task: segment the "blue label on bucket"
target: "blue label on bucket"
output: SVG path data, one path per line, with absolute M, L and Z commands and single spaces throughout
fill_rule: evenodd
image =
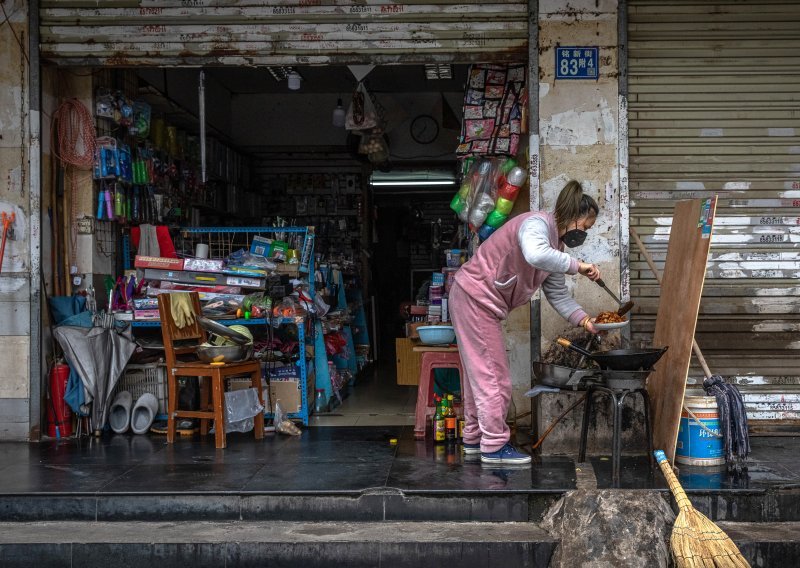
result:
M 723 458 L 724 454 L 723 442 L 720 433 L 719 419 L 717 417 L 711 418 L 705 418 L 698 416 L 703 425 L 716 435 L 712 435 L 697 423 L 692 417 L 682 417 L 680 423 L 676 455 L 693 459 L 716 459 Z

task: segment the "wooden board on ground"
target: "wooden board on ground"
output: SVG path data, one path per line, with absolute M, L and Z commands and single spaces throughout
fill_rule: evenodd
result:
M 716 201 L 712 200 L 709 208 L 706 200 L 687 200 L 676 203 L 671 229 L 665 267 L 663 272 L 659 305 L 653 342 L 656 347 L 669 346 L 668 351 L 656 365 L 654 373 L 649 378 L 647 388 L 651 398 L 654 444 L 656 449 L 663 449 L 673 464 L 688 371 L 692 352 L 692 345 L 704 282 Z M 704 232 L 701 217 L 706 207 L 708 219 Z

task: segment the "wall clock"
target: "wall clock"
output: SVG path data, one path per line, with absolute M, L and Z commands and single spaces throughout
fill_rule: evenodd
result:
M 439 131 L 439 125 L 436 119 L 432 116 L 423 114 L 415 117 L 411 123 L 410 130 L 410 134 L 413 140 L 419 144 L 430 144 L 438 137 Z

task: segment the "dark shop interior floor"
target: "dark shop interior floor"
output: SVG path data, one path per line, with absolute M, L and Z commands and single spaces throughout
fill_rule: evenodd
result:
M 376 375 L 365 379 L 361 377 L 355 386 L 347 388 L 341 404 L 333 408 L 331 412 L 311 415 L 309 426 L 413 426 L 416 403 L 417 391 L 416 386 L 401 386 L 396 384 L 394 375 Z

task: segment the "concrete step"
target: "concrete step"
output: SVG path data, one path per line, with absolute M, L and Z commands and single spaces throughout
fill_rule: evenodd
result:
M 152 566 L 160 568 L 181 567 L 294 567 L 312 568 L 328 566 L 355 568 L 408 567 L 421 568 L 451 565 L 460 568 L 508 566 L 521 567 L 546 567 L 558 542 L 533 523 L 384 522 L 380 523 L 320 522 L 127 522 L 108 523 L 65 521 L 28 523 L 0 523 L 0 566 L 7 568 L 35 566 L 39 568 L 79 566 L 85 568 L 114 566 L 118 568 Z M 795 568 L 800 565 L 800 523 L 752 523 L 722 522 L 718 525 L 734 540 L 753 568 Z
M 388 487 L 368 490 L 330 493 L 320 492 L 302 494 L 241 492 L 155 493 L 95 493 L 87 494 L 65 493 L 8 494 L 0 497 L 0 522 L 17 521 L 191 521 L 195 520 L 244 521 L 280 520 L 293 522 L 312 521 L 411 521 L 538 522 L 548 508 L 563 495 L 563 491 L 508 492 L 498 491 L 403 491 Z M 800 488 L 777 488 L 769 490 L 693 491 L 687 494 L 696 509 L 715 521 L 760 522 L 800 522 Z M 672 501 L 669 490 L 659 490 L 667 501 Z
M 752 568 L 797 568 L 800 564 L 800 522 L 766 523 L 734 522 L 717 522 L 718 526 L 738 545 L 742 554 L 749 562 Z
M 795 486 L 779 487 L 764 489 L 715 490 L 701 491 L 686 491 L 694 507 L 714 521 L 729 521 L 767 523 L 800 522 L 800 487 Z
M 539 520 L 547 509 L 564 494 L 560 491 L 520 492 L 410 492 L 387 488 L 377 488 L 363 491 L 301 494 L 277 494 L 230 492 L 221 493 L 112 493 L 74 494 L 64 493 L 4 495 L 0 498 L 0 522 L 71 521 L 254 521 L 276 520 L 292 522 L 315 521 L 399 521 L 522 522 Z
M 106 523 L 66 521 L 30 523 L 0 523 L 0 566 L 10 568 L 35 566 L 39 568 L 79 566 L 85 568 L 114 566 L 118 568 L 151 566 L 161 568 L 277 567 L 310 568 L 329 566 L 354 568 L 369 567 L 425 568 L 451 565 L 461 568 L 485 568 L 501 566 L 526 567 L 546 567 L 557 542 L 532 523 L 385 522 L 381 523 L 316 522 L 128 522 Z

